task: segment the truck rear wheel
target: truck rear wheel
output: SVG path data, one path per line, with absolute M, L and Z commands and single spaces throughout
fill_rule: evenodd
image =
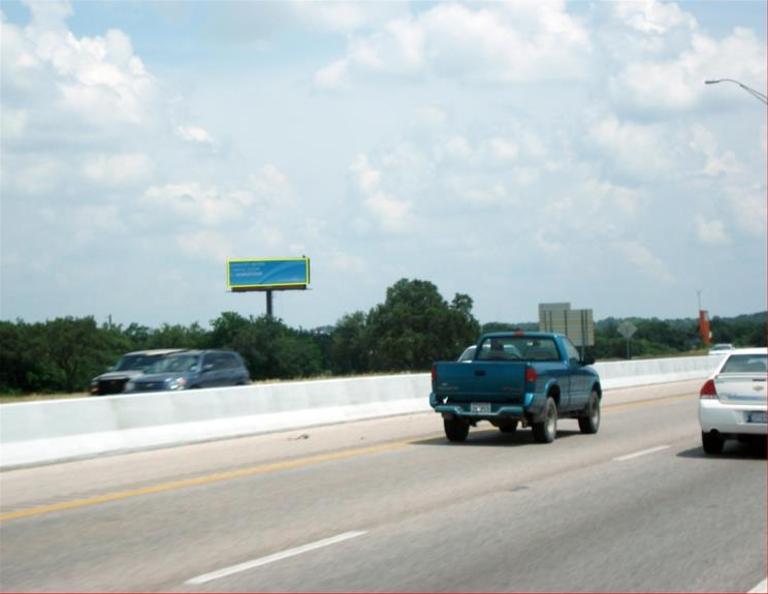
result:
M 557 418 L 558 416 L 557 405 L 552 397 L 547 397 L 544 409 L 544 420 L 532 423 L 532 430 L 535 441 L 539 443 L 550 443 L 554 441 L 557 431 Z
M 498 425 L 498 429 L 503 433 L 513 433 L 517 431 L 518 421 L 510 421 L 510 422 Z
M 444 428 L 447 439 L 452 442 L 462 442 L 466 440 L 469 432 L 469 424 L 459 419 L 444 419 Z
M 593 390 L 590 395 L 587 406 L 584 410 L 582 415 L 578 417 L 578 423 L 581 432 L 585 434 L 594 434 L 598 432 L 600 421 L 600 399 L 596 391 Z

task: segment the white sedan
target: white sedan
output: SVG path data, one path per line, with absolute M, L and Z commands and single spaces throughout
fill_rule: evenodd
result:
M 747 440 L 751 436 L 760 435 L 765 436 L 767 432 L 766 417 L 766 388 L 768 376 L 768 349 L 764 348 L 732 349 L 700 389 L 699 412 L 703 448 L 707 454 L 718 454 L 722 451 L 725 440 L 733 438 Z
M 734 346 L 729 343 L 720 343 L 713 345 L 709 352 L 709 355 L 717 356 L 721 356 L 726 354 L 733 350 Z

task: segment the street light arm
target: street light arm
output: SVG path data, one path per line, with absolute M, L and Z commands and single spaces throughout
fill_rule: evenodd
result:
M 737 85 L 746 91 L 759 100 L 768 105 L 768 97 L 754 89 L 736 80 L 732 79 L 724 78 L 726 79 L 705 80 L 705 84 L 717 84 L 723 82 L 729 82 L 733 83 Z

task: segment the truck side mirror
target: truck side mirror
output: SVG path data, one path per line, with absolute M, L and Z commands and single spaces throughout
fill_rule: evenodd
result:
M 581 359 L 581 364 L 585 366 L 589 365 L 593 365 L 595 362 L 595 357 L 592 355 L 586 355 Z

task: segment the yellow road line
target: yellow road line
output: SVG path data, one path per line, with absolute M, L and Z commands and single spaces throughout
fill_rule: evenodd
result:
M 635 408 L 651 404 L 670 402 L 685 400 L 689 400 L 693 401 L 698 399 L 694 393 L 685 393 L 687 394 L 674 395 L 656 398 L 646 399 L 623 403 L 609 404 L 602 405 L 602 409 L 609 409 L 613 411 L 629 408 Z
M 166 482 L 146 487 L 115 492 L 102 495 L 78 499 L 24 509 L 0 514 L 0 522 L 10 520 L 36 516 L 66 510 L 74 509 L 151 494 L 166 492 L 238 478 L 307 467 L 319 463 L 342 460 L 404 448 L 414 443 L 441 436 L 443 434 L 435 434 L 434 436 L 422 437 L 416 440 L 386 443 L 381 445 L 354 449 L 244 468 L 187 479 Z M 602 409 L 616 410 L 643 406 L 654 403 L 669 402 L 691 398 L 691 394 L 685 394 L 616 404 L 605 404 Z
M 354 449 L 250 467 L 192 478 L 161 483 L 147 487 L 109 493 L 102 495 L 24 509 L 0 514 L 0 521 L 10 520 L 41 515 L 58 511 L 75 509 L 134 497 L 171 491 L 243 477 L 301 468 L 325 462 L 341 460 L 400 449 L 408 446 L 412 442 L 394 442 L 381 445 Z

